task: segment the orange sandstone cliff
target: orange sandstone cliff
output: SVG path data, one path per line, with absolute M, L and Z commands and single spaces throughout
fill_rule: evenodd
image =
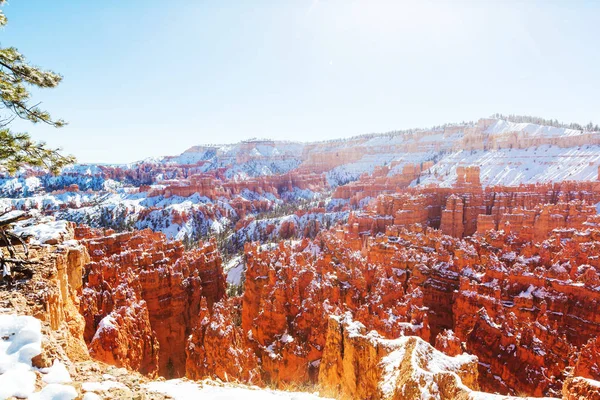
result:
M 214 242 L 207 243 L 192 251 L 185 252 L 181 243 L 166 241 L 164 235 L 147 230 L 106 236 L 94 236 L 82 228 L 79 233 L 83 244 L 87 247 L 92 259 L 85 267 L 86 277 L 82 300 L 81 310 L 86 320 L 85 339 L 90 345 L 90 352 L 97 358 L 144 372 L 176 377 L 185 375 L 186 355 L 185 351 L 187 339 L 198 320 L 202 298 L 209 307 L 225 296 L 225 283 L 221 268 L 221 259 Z

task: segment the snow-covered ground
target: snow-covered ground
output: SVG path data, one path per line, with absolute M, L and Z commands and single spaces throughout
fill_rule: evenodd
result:
M 199 146 L 195 146 L 185 151 L 178 156 L 170 157 L 165 157 L 161 161 L 165 163 L 184 164 L 195 164 L 201 161 L 207 161 L 217 163 L 226 160 L 235 159 L 239 156 L 243 156 L 256 159 L 267 158 L 298 158 L 302 153 L 305 145 L 303 143 L 283 141 L 259 140 L 247 141 L 232 144 Z
M 390 175 L 401 173 L 404 166 L 409 163 L 418 164 L 432 159 L 436 153 L 432 152 L 402 153 L 384 153 L 364 155 L 361 159 L 355 162 L 342 165 L 333 169 L 326 174 L 328 182 L 331 186 L 338 186 L 356 180 L 364 173 L 371 174 L 377 166 L 383 166 L 395 162 L 397 165 L 390 171 Z
M 287 173 L 300 165 L 304 144 L 284 141 L 262 141 L 258 140 L 226 145 L 195 146 L 187 150 L 178 156 L 164 157 L 161 162 L 167 164 L 195 164 L 200 162 L 199 172 L 205 172 L 220 168 L 227 168 L 225 176 L 229 178 L 243 178 Z
M 58 219 L 86 224 L 93 227 L 112 228 L 117 230 L 149 228 L 163 233 L 169 238 L 182 240 L 186 237 L 191 238 L 219 232 L 232 224 L 230 218 L 235 217 L 236 212 L 225 199 L 213 201 L 197 194 L 187 197 L 174 196 L 167 198 L 163 196 L 147 197 L 147 193 L 130 193 L 122 189 L 115 192 L 96 192 L 92 193 L 78 192 L 70 192 L 57 195 L 45 194 L 22 198 L 0 198 L 0 209 L 19 209 L 51 212 Z M 262 200 L 275 205 L 283 202 L 270 194 L 259 195 L 252 192 L 244 192 L 238 196 L 245 199 Z M 183 215 L 189 216 L 184 220 L 177 217 Z
M 525 149 L 506 149 L 487 151 L 461 151 L 448 154 L 421 177 L 421 186 L 433 183 L 446 187 L 453 185 L 456 180 L 456 166 L 479 166 L 481 182 L 484 186 L 497 185 L 514 185 L 543 182 L 554 182 L 568 180 L 576 180 L 581 181 L 597 179 L 600 162 L 600 146 L 585 146 L 569 148 L 562 148 L 555 146 L 544 145 Z
M 357 179 L 361 174 L 372 172 L 374 168 L 394 161 L 418 163 L 437 157 L 444 158 L 443 164 L 462 162 L 476 165 L 480 160 L 490 165 L 497 161 L 504 167 L 505 151 L 490 151 L 489 157 L 481 154 L 466 158 L 463 152 L 453 152 L 465 137 L 463 130 L 476 128 L 475 123 L 462 126 L 454 126 L 447 132 L 443 129 L 423 130 L 367 135 L 340 140 L 312 143 L 306 143 L 266 140 L 252 140 L 234 144 L 195 146 L 178 155 L 140 161 L 128 164 L 110 165 L 81 164 L 68 167 L 58 176 L 47 175 L 33 176 L 23 173 L 14 177 L 0 177 L 0 194 L 11 197 L 27 197 L 77 184 L 82 191 L 118 190 L 127 183 L 131 184 L 131 176 L 115 174 L 121 177 L 119 182 L 106 177 L 105 168 L 117 168 L 122 171 L 136 171 L 146 166 L 157 171 L 154 175 L 144 175 L 155 183 L 181 175 L 176 168 L 183 165 L 190 174 L 212 171 L 223 168 L 225 177 L 234 179 L 286 173 L 298 168 L 313 152 L 334 153 L 354 148 L 363 154 L 362 158 L 327 171 L 327 180 L 334 186 Z M 497 120 L 480 133 L 483 137 L 508 138 L 514 136 L 531 139 L 581 138 L 585 135 L 597 137 L 598 133 L 526 123 L 515 123 L 503 120 Z M 556 155 L 562 159 L 566 152 L 571 155 L 569 173 L 577 175 L 576 179 L 585 179 L 589 172 L 576 167 L 576 160 L 594 162 L 593 151 L 597 152 L 597 148 L 582 149 L 578 147 L 558 149 L 541 146 L 537 154 L 544 163 Z M 550 170 L 537 176 L 524 175 L 531 181 L 542 179 L 561 179 L 566 175 Z M 524 180 L 514 173 L 506 172 L 496 179 L 497 183 L 510 184 Z M 534 148 L 510 151 L 508 157 L 521 157 L 520 152 L 532 152 Z M 401 172 L 401 164 L 391 174 Z
M 498 120 L 485 130 L 485 133 L 493 134 L 523 133 L 530 137 L 562 137 L 583 135 L 583 132 L 579 130 L 539 125 L 531 123 L 518 123 L 502 120 Z
M 25 238 L 29 237 L 32 244 L 44 244 L 48 243 L 53 244 L 59 243 L 69 239 L 70 235 L 70 230 L 69 223 L 64 220 L 57 220 L 51 216 L 45 216 L 43 217 L 38 214 L 32 213 L 34 214 L 32 218 L 27 220 L 17 222 L 12 230 L 15 235 Z
M 199 239 L 223 233 L 232 228 L 239 218 L 237 212 L 230 204 L 230 199 L 222 198 L 213 200 L 196 194 L 187 197 L 175 196 L 168 197 L 160 196 L 148 197 L 148 192 L 132 193 L 122 188 L 115 192 L 100 192 L 96 193 L 70 192 L 58 195 L 46 194 L 23 198 L 0 198 L 0 209 L 12 209 L 25 210 L 39 216 L 43 213 L 52 215 L 18 223 L 14 233 L 34 236 L 39 243 L 47 243 L 59 241 L 70 228 L 66 221 L 84 224 L 97 228 L 110 228 L 119 231 L 148 228 L 154 231 L 164 233 L 168 238 L 192 243 Z M 311 238 L 316 234 L 318 226 L 327 227 L 347 219 L 349 213 L 331 212 L 310 212 L 299 217 L 294 214 L 281 217 L 252 221 L 245 227 L 228 236 L 229 250 L 239 251 L 247 240 L 279 240 L 281 225 L 286 222 L 293 227 L 292 236 L 296 235 L 302 237 L 307 233 Z M 304 207 L 313 207 L 315 202 L 324 198 L 322 194 L 296 188 L 278 198 L 270 193 L 258 193 L 246 190 L 235 196 L 244 201 L 257 201 L 276 212 L 279 207 L 299 202 Z M 248 210 L 246 217 L 260 217 L 262 210 Z M 238 281 L 241 268 L 233 268 L 231 279 Z M 276 229 L 267 234 L 268 225 L 274 225 Z M 291 235 L 282 234 L 285 238 Z
M 170 396 L 177 400 L 199 399 L 208 400 L 236 400 L 240 399 L 249 400 L 312 400 L 325 399 L 315 394 L 296 392 L 277 391 L 259 388 L 236 386 L 219 386 L 202 383 L 202 384 L 176 379 L 166 381 L 152 382 L 144 386 L 151 392 L 156 392 L 165 394 Z
M 0 399 L 5 399 L 13 396 L 19 398 L 27 398 L 37 400 L 71 400 L 77 397 L 77 392 L 74 387 L 67 384 L 71 382 L 70 374 L 62 363 L 56 359 L 50 368 L 38 369 L 32 366 L 32 358 L 40 354 L 42 350 L 42 337 L 40 321 L 30 316 L 6 315 L 0 314 Z M 41 381 L 45 384 L 39 392 L 35 392 L 36 376 L 36 370 L 44 374 Z
M 229 261 L 223 268 L 228 284 L 238 286 L 242 283 L 242 278 L 246 268 L 245 263 L 242 256 L 236 256 Z

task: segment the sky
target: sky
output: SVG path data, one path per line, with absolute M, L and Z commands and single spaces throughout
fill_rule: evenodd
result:
M 33 100 L 70 124 L 62 130 L 18 121 L 13 127 L 77 157 L 80 162 L 121 163 L 180 153 L 191 146 L 210 143 L 232 143 L 251 138 L 312 141 L 474 120 L 496 113 L 533 115 L 567 122 L 600 123 L 600 1 L 526 1 L 280 0 L 168 0 L 104 0 L 11 0 L 3 7 L 9 23 L 0 34 L 1 47 L 14 46 L 33 63 L 63 74 L 64 79 L 58 88 L 33 91 Z

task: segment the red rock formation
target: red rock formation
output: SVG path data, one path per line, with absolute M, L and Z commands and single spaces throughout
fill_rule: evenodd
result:
M 565 383 L 562 390 L 563 400 L 600 400 L 600 383 L 596 381 L 591 380 L 580 377 L 573 378 L 569 378 Z
M 381 232 L 385 232 L 386 228 L 394 223 L 394 221 L 391 217 L 387 216 L 371 215 L 366 213 L 358 212 L 352 212 L 349 216 L 348 223 L 357 233 L 366 232 L 376 234 Z
M 457 176 L 456 187 L 459 188 L 468 187 L 472 187 L 477 188 L 481 186 L 480 179 L 480 167 L 476 166 L 457 166 L 456 169 Z
M 334 198 L 349 199 L 352 204 L 358 204 L 363 199 L 371 197 L 372 198 L 385 193 L 394 193 L 409 186 L 411 182 L 419 178 L 420 174 L 432 166 L 433 162 L 426 162 L 419 165 L 411 164 L 404 165 L 401 173 L 390 175 L 391 170 L 397 165 L 394 161 L 390 166 L 376 167 L 372 174 L 362 174 L 358 181 L 337 187 L 332 196 Z
M 63 332 L 62 343 L 67 356 L 76 362 L 90 359 L 83 338 L 85 321 L 79 312 L 79 296 L 82 290 L 82 273 L 84 266 L 89 260 L 89 256 L 85 248 L 76 244 L 64 245 L 60 244 L 56 247 L 43 247 L 33 246 L 29 250 L 29 257 L 39 261 L 35 273 L 41 275 L 39 281 L 35 275 L 31 282 L 22 283 L 35 285 L 30 289 L 34 294 L 33 299 L 28 299 L 28 305 L 35 304 L 33 311 L 33 316 L 48 323 L 50 329 Z M 72 231 L 69 231 L 69 236 L 63 239 L 67 240 L 72 239 Z M 18 289 L 24 290 L 23 286 Z
M 231 299 L 217 303 L 210 311 L 203 297 L 197 323 L 188 339 L 186 349 L 187 358 L 186 365 L 186 376 L 191 379 L 202 379 L 208 377 L 217 378 L 224 381 L 239 380 L 254 384 L 260 384 L 262 380 L 257 357 L 251 350 L 247 337 L 240 328 L 240 311 L 234 303 L 237 299 Z
M 346 229 L 322 234 L 311 244 L 305 242 L 297 247 L 283 244 L 271 251 L 258 251 L 255 246 L 246 248 L 248 267 L 242 314 L 242 329 L 251 335 L 254 348 L 261 360 L 268 381 L 308 380 L 315 374 L 310 368 L 318 359 L 324 343 L 311 332 L 324 330 L 323 314 L 350 311 L 356 320 L 390 338 L 403 334 L 416 334 L 431 342 L 435 341 L 439 349 L 453 355 L 465 350 L 480 357 L 479 382 L 484 389 L 506 393 L 522 392 L 539 395 L 558 394 L 566 377 L 566 372 L 576 361 L 572 356 L 581 353 L 580 366 L 594 358 L 593 346 L 582 350 L 588 340 L 599 336 L 600 322 L 593 312 L 599 295 L 594 288 L 600 286 L 600 275 L 595 270 L 600 267 L 600 231 L 565 229 L 554 229 L 543 244 L 514 240 L 514 233 L 492 231 L 461 240 L 420 225 L 377 227 L 377 218 L 398 212 L 388 196 L 382 196 L 367 212 L 352 214 Z M 421 196 L 432 204 L 439 198 L 432 193 Z M 316 245 L 319 250 L 308 254 L 302 250 Z M 594 218 L 587 216 L 588 226 L 597 226 Z M 309 332 L 304 330 L 305 325 L 313 329 Z M 384 227 L 385 236 L 378 235 Z
M 322 191 L 328 186 L 325 178 L 322 174 L 295 172 L 282 175 L 270 175 L 238 180 L 220 178 L 214 173 L 193 174 L 187 178 L 174 179 L 160 182 L 167 187 L 150 189 L 148 193 L 150 197 L 161 195 L 167 197 L 176 196 L 187 197 L 196 193 L 212 200 L 223 197 L 230 199 L 246 190 L 262 194 L 269 193 L 278 196 L 287 191 L 291 191 L 294 187 L 303 190 Z
M 322 232 L 313 240 L 282 242 L 274 248 L 261 247 L 256 243 L 246 245 L 246 283 L 241 305 L 234 299 L 224 301 L 217 265 L 221 263 L 209 248 L 189 256 L 171 247 L 159 248 L 160 256 L 148 251 L 147 239 L 125 238 L 123 247 L 114 235 L 97 246 L 92 238 L 86 242 L 93 259 L 88 282 L 94 282 L 96 294 L 88 296 L 91 313 L 86 314 L 91 335 L 96 335 L 97 318 L 118 313 L 117 303 L 139 305 L 140 312 L 135 325 L 123 318 L 122 331 L 147 332 L 136 340 L 147 349 L 154 349 L 152 340 L 158 341 L 160 373 L 166 371 L 164 352 L 182 361 L 172 367 L 194 378 L 208 376 L 257 382 L 315 382 L 320 374 L 338 375 L 338 385 L 350 385 L 342 391 L 362 397 L 351 384 L 352 379 L 367 390 L 380 390 L 351 374 L 345 384 L 335 356 L 325 356 L 328 316 L 349 314 L 369 330 L 376 330 L 386 340 L 405 335 L 419 336 L 453 357 L 465 351 L 479 357 L 477 385 L 485 390 L 508 394 L 559 395 L 571 371 L 580 376 L 598 379 L 598 343 L 600 320 L 595 311 L 600 301 L 600 219 L 591 205 L 600 200 L 600 186 L 591 182 L 480 188 L 476 167 L 462 170 L 463 181 L 455 188 L 406 188 L 403 193 L 385 193 L 360 210 L 351 213 L 347 225 Z M 365 359 L 363 364 L 349 352 L 348 364 L 370 366 L 377 357 Z M 458 385 L 436 377 L 456 397 Z M 302 227 L 288 224 L 281 232 L 290 236 Z M 335 373 L 323 371 L 324 362 L 338 365 Z M 123 264 L 137 273 L 129 275 L 120 269 Z M 111 283 L 117 275 L 126 288 Z M 158 320 L 161 326 L 170 326 L 167 332 L 156 328 Z M 371 180 L 386 175 L 378 169 Z M 144 303 L 150 328 L 145 328 Z M 95 273 L 107 284 L 101 287 Z M 133 345 L 133 360 L 139 349 Z M 160 268 L 169 279 L 156 272 Z
M 119 367 L 123 367 L 152 376 L 157 375 L 159 363 L 159 344 L 151 326 L 145 302 L 136 299 L 132 291 L 129 298 L 117 298 L 112 311 L 101 319 L 95 332 L 89 343 L 89 351 L 91 356 L 97 359 Z
M 95 355 L 107 361 L 115 361 L 146 373 L 152 373 L 157 369 L 160 374 L 168 376 L 182 376 L 185 371 L 186 356 L 185 351 L 187 339 L 198 318 L 201 297 L 205 299 L 210 307 L 225 295 L 225 284 L 221 268 L 221 259 L 214 242 L 204 244 L 199 248 L 185 253 L 181 242 L 167 242 L 163 234 L 144 231 L 89 238 L 90 231 L 83 229 L 79 232 L 92 257 L 92 262 L 86 265 L 87 282 L 83 293 L 81 310 L 86 319 L 85 337 Z M 100 322 L 109 315 L 124 332 L 116 334 L 108 332 L 103 336 L 97 333 Z M 97 344 L 93 344 L 95 335 L 101 341 Z M 154 354 L 158 350 L 158 366 Z
M 542 245 L 509 245 L 505 235 L 501 241 L 491 235 L 484 242 L 475 244 L 477 253 L 489 260 L 476 281 L 468 277 L 462 278 L 453 307 L 457 336 L 467 343 L 467 350 L 477 355 L 482 362 L 480 372 L 483 387 L 489 390 L 507 391 L 512 390 L 538 394 L 559 393 L 565 368 L 573 363 L 573 358 L 590 338 L 595 338 L 599 332 L 600 324 L 596 316 L 589 311 L 598 301 L 598 293 L 592 289 L 597 286 L 593 277 L 588 285 L 576 283 L 589 281 L 588 274 L 596 268 L 584 267 L 574 268 L 568 265 L 583 265 L 589 258 L 576 255 L 597 253 L 598 243 L 589 236 L 578 237 L 578 241 L 565 242 L 561 237 L 561 231 Z M 479 246 L 488 246 L 492 241 L 503 247 L 501 255 L 498 259 Z M 581 366 L 585 365 L 590 356 L 583 356 Z
M 391 337 L 401 334 L 417 334 L 428 340 L 430 336 L 427 319 L 423 312 L 423 294 L 418 288 L 405 292 L 406 275 L 394 270 L 397 261 L 370 252 L 366 257 L 359 254 L 348 254 L 343 244 L 333 235 L 322 234 L 313 244 L 304 241 L 295 247 L 281 243 L 278 248 L 271 251 L 261 251 L 255 246 L 246 246 L 246 289 L 243 297 L 242 328 L 252 339 L 255 350 L 261 358 L 266 379 L 277 382 L 305 381 L 316 377 L 318 363 L 324 344 L 322 333 L 326 327 L 328 314 L 349 310 L 369 327 Z M 380 269 L 370 269 L 371 262 L 385 260 L 385 267 Z
M 538 397 L 552 392 L 556 393 L 560 391 L 562 384 L 561 380 L 564 369 L 568 366 L 568 359 L 572 349 L 556 331 L 548 332 L 548 328 L 540 324 L 534 324 L 530 326 L 523 326 L 518 323 L 516 314 L 510 315 L 500 324 L 493 321 L 483 309 L 478 314 L 476 322 L 466 341 L 466 350 L 473 354 L 477 354 L 480 360 L 480 370 L 483 388 L 488 390 L 515 391 L 519 393 L 527 393 Z
M 581 349 L 576 361 L 573 373 L 576 376 L 580 376 L 596 380 L 600 380 L 600 337 L 596 337 L 590 339 Z
M 451 356 L 455 356 L 463 353 L 464 351 L 462 344 L 459 338 L 455 336 L 453 330 L 444 330 L 436 336 L 435 344 L 435 348 L 440 351 L 446 354 Z
M 464 224 L 463 220 L 464 204 L 461 198 L 451 195 L 448 199 L 444 211 L 443 209 L 440 229 L 443 233 L 451 236 L 460 238 L 463 237 L 464 231 Z
M 477 231 L 483 233 L 491 229 L 503 230 L 518 236 L 519 240 L 525 241 L 542 240 L 556 228 L 572 228 L 581 229 L 595 217 L 595 207 L 581 200 L 573 200 L 567 203 L 563 202 L 552 204 L 537 204 L 528 209 L 519 207 L 502 207 L 503 213 L 495 212 L 496 207 L 492 207 L 492 215 L 480 215 L 479 218 Z
M 506 230 L 519 235 L 521 240 L 541 240 L 557 227 L 579 228 L 594 221 L 595 209 L 592 205 L 600 202 L 600 186 L 593 182 L 563 182 L 553 184 L 525 185 L 518 187 L 488 187 L 482 190 L 480 186 L 471 183 L 451 188 L 426 187 L 422 188 L 407 188 L 401 193 L 387 194 L 381 195 L 361 212 L 362 226 L 376 225 L 373 221 L 389 215 L 394 218 L 394 225 L 409 226 L 416 223 L 437 228 L 441 227 L 445 233 L 452 234 L 458 237 L 466 236 L 492 229 Z M 474 175 L 478 169 L 467 169 Z M 476 182 L 478 179 L 471 177 L 470 182 Z
M 353 321 L 348 315 L 344 318 L 329 318 L 326 343 L 319 374 L 319 384 L 326 395 L 342 399 L 392 398 L 413 399 L 430 398 L 445 399 L 470 398 L 473 389 L 477 389 L 477 358 L 466 354 L 456 357 L 449 357 L 437 351 L 427 343 L 418 337 L 405 337 L 394 340 L 383 339 L 375 332 L 366 333 L 364 325 Z

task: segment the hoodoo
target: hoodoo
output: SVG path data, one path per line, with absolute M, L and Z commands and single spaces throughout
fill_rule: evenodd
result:
M 26 243 L 29 257 L 42 265 L 33 271 L 21 266 L 0 282 L 0 317 L 9 309 L 42 320 L 43 349 L 24 368 L 50 368 L 54 362 L 65 364 L 76 382 L 69 385 L 80 394 L 87 392 L 86 375 L 100 381 L 105 398 L 160 390 L 212 390 L 193 381 L 245 384 L 282 389 L 298 388 L 341 399 L 479 399 L 522 396 L 575 399 L 600 398 L 599 319 L 595 311 L 600 302 L 600 182 L 597 178 L 598 133 L 580 132 L 585 140 L 565 128 L 526 128 L 507 120 L 487 119 L 477 123 L 415 132 L 357 137 L 345 141 L 306 144 L 271 141 L 251 141 L 227 147 L 194 147 L 181 155 L 131 166 L 75 166 L 51 180 L 32 169 L 0 182 L 6 197 L 2 202 L 17 217 L 9 230 Z M 552 153 L 538 166 L 538 154 Z M 539 138 L 527 139 L 532 129 Z

